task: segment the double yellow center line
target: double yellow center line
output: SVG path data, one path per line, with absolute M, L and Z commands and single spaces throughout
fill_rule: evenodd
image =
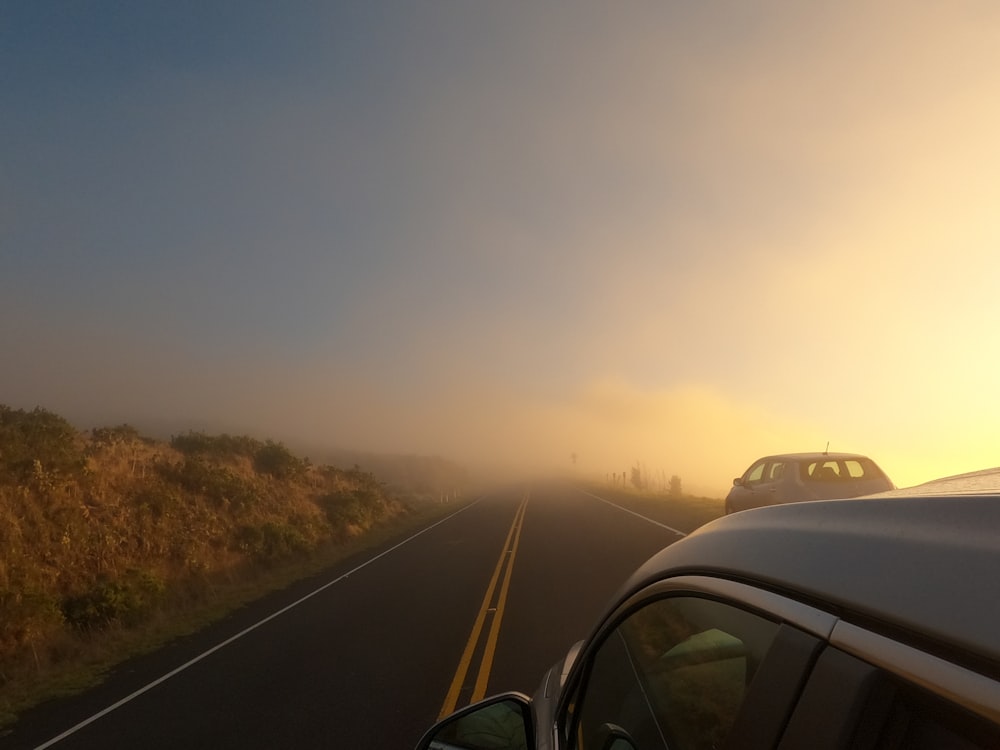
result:
M 443 718 L 455 710 L 489 614 L 493 615 L 486 641 L 482 651 L 478 673 L 469 702 L 473 703 L 484 698 L 496 648 L 526 508 L 530 493 L 526 491 L 516 513 L 465 648 L 439 716 Z M 499 581 L 500 586 L 498 595 L 496 590 Z

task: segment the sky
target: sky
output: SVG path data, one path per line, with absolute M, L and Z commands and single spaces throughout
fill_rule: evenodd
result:
M 169 435 L 191 430 L 249 433 L 314 452 L 329 448 L 442 455 L 475 467 L 606 476 L 640 466 L 652 475 L 681 477 L 687 491 L 719 496 L 760 455 L 826 448 L 870 454 L 900 487 L 1000 464 L 1000 46 L 1000 5 L 988 0 L 789 2 L 459 3 L 174 2 L 0 2 L 0 404 L 54 410 L 82 429 L 125 422 Z

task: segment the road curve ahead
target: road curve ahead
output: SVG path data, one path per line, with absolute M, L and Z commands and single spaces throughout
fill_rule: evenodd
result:
M 620 507 L 608 493 L 577 488 L 564 483 L 533 483 L 490 493 L 414 536 L 395 541 L 243 609 L 204 631 L 119 667 L 102 686 L 76 698 L 57 701 L 27 713 L 0 741 L 0 748 L 198 748 L 348 747 L 409 748 L 440 714 L 486 694 L 507 690 L 533 691 L 542 674 L 575 641 L 585 637 L 620 584 L 647 557 L 692 529 L 671 523 L 668 508 L 653 521 Z

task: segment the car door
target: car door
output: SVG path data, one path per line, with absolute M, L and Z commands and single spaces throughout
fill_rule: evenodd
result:
M 759 506 L 795 501 L 794 493 L 795 483 L 788 481 L 792 476 L 794 469 L 794 464 L 779 460 L 774 460 L 767 463 L 762 479 L 755 489 Z
M 757 506 L 755 489 L 763 479 L 767 463 L 764 459 L 754 463 L 741 477 L 736 480 L 727 498 L 726 505 L 727 512 L 735 512 L 752 508 Z
M 761 460 L 752 465 L 741 479 L 741 484 L 734 486 L 729 498 L 729 511 L 743 510 L 786 502 L 788 493 L 785 489 L 786 469 L 787 463 L 779 460 Z
M 879 653 L 874 657 L 886 666 L 880 666 L 837 647 L 827 647 L 820 654 L 778 746 L 779 750 L 848 750 L 854 748 L 873 750 L 984 750 L 1000 748 L 1000 726 L 987 716 L 997 717 L 996 701 L 1000 693 L 1000 682 L 886 639 L 876 637 Z M 865 651 L 851 643 L 851 650 Z
M 583 750 L 634 749 L 707 750 L 711 748 L 775 748 L 799 695 L 810 666 L 822 644 L 821 638 L 786 621 L 786 616 L 715 594 L 712 579 L 700 579 L 692 585 L 655 585 L 620 609 L 620 614 L 607 620 L 602 633 L 589 645 L 564 696 L 556 731 L 561 736 L 557 746 Z M 761 594 L 752 588 L 726 582 L 728 589 Z

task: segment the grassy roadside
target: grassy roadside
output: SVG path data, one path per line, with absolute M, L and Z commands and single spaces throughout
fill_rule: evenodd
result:
M 187 433 L 165 442 L 146 438 L 127 425 L 80 432 L 59 416 L 38 408 L 28 413 L 0 405 L 0 726 L 9 724 L 18 712 L 45 699 L 74 692 L 93 684 L 114 664 L 196 630 L 241 605 L 453 511 L 458 503 L 440 503 L 441 497 L 455 497 L 464 484 L 464 472 L 444 460 L 404 461 L 408 481 L 391 486 L 358 466 L 344 470 L 295 456 L 283 444 L 240 436 Z
M 109 628 L 78 646 L 72 659 L 48 666 L 30 677 L 8 681 L 0 687 L 0 738 L 4 729 L 15 722 L 19 713 L 49 700 L 74 695 L 101 683 L 110 670 L 128 659 L 155 651 L 176 638 L 192 634 L 232 613 L 241 607 L 302 580 L 321 573 L 347 558 L 380 548 L 395 539 L 402 539 L 465 507 L 473 497 L 446 503 L 417 503 L 407 512 L 375 526 L 365 533 L 346 542 L 328 545 L 317 550 L 307 558 L 291 561 L 279 566 L 247 573 L 215 589 L 211 596 L 187 608 L 168 613 L 159 611 L 140 626 Z

